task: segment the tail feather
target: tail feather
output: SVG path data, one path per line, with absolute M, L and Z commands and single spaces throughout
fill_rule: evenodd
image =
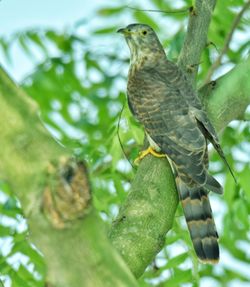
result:
M 219 194 L 223 194 L 223 189 L 219 182 L 213 177 L 207 173 L 207 179 L 205 187 L 209 190 Z
M 209 200 L 207 196 L 206 190 L 202 187 L 197 186 L 192 188 L 188 187 L 185 183 L 178 179 L 177 184 L 179 191 L 181 202 L 183 207 L 184 213 L 191 237 L 195 251 L 198 257 L 202 262 L 207 263 L 217 263 L 219 259 L 219 253 L 218 236 L 215 225 Z

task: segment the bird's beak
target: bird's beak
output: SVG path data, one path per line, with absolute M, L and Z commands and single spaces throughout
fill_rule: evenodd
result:
M 126 36 L 131 35 L 131 31 L 127 31 L 129 30 L 126 28 L 122 28 L 118 30 L 117 29 L 117 33 L 120 33 Z

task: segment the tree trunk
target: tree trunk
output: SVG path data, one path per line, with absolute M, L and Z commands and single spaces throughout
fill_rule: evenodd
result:
M 77 202 L 68 201 L 66 200 L 72 198 L 69 187 L 66 182 L 63 190 L 63 179 L 57 171 L 61 161 L 65 162 L 65 158 L 70 157 L 66 149 L 60 146 L 48 133 L 43 126 L 38 117 L 36 105 L 8 77 L 1 68 L 0 73 L 0 114 L 1 120 L 0 135 L 0 177 L 8 182 L 21 203 L 28 222 L 31 239 L 43 253 L 48 272 L 48 286 L 58 287 L 119 286 L 138 286 L 136 281 L 126 265 L 107 239 L 105 226 L 91 205 L 91 199 L 87 208 L 84 204 L 77 215 L 71 212 L 77 206 Z M 77 181 L 86 179 L 79 172 Z M 50 205 L 51 197 L 56 206 Z M 90 190 L 79 190 L 86 194 Z M 65 196 L 64 201 L 60 200 Z M 74 162 L 73 158 L 70 162 Z

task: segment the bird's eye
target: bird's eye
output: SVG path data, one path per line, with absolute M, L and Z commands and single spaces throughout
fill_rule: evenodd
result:
M 141 34 L 146 35 L 147 33 L 147 31 L 145 30 L 141 32 L 143 33 Z

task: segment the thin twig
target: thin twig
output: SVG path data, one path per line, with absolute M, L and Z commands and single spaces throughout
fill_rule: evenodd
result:
M 221 63 L 222 58 L 224 54 L 228 51 L 230 43 L 232 39 L 233 34 L 235 31 L 245 11 L 249 8 L 250 4 L 250 0 L 249 1 L 245 3 L 245 4 L 234 20 L 231 27 L 230 31 L 225 40 L 225 42 L 220 54 L 219 55 L 215 62 L 212 65 L 208 71 L 203 85 L 208 83 L 210 80 L 212 75 L 216 69 Z
M 188 7 L 184 9 L 179 9 L 168 11 L 164 10 L 152 9 L 141 9 L 129 6 L 124 6 L 127 8 L 138 11 L 149 12 L 163 13 L 167 14 L 171 14 L 184 13 L 188 12 L 192 10 L 192 7 Z
M 210 41 L 207 45 L 207 46 L 212 45 L 214 47 L 218 54 L 219 56 L 219 51 L 216 45 L 214 45 L 216 44 Z
M 126 99 L 124 102 L 118 118 L 117 131 L 118 140 L 121 147 L 123 153 L 125 157 L 128 161 L 130 164 L 133 170 L 135 168 L 129 159 L 126 154 L 121 140 L 119 131 L 120 129 L 120 123 L 122 114 L 125 107 L 125 103 Z

